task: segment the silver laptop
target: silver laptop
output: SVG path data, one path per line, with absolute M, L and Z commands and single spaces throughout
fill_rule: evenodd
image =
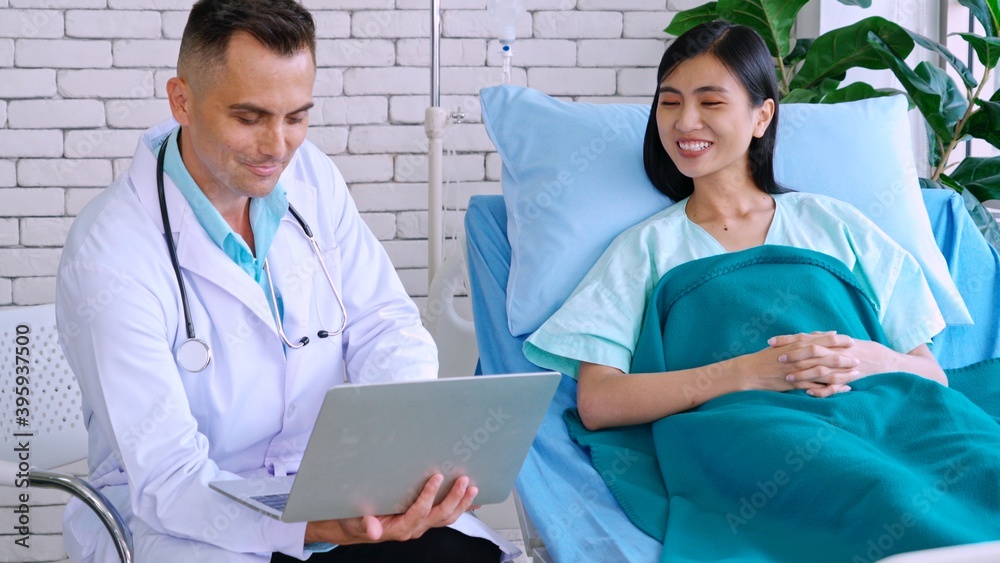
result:
M 482 376 L 334 387 L 327 392 L 299 469 L 295 476 L 246 479 L 210 482 L 211 488 L 284 522 L 312 521 L 404 512 L 417 497 L 427 479 L 437 471 L 445 477 L 434 504 L 442 500 L 458 477 L 468 475 L 479 491 L 474 504 L 495 504 L 507 498 L 560 379 L 558 372 Z

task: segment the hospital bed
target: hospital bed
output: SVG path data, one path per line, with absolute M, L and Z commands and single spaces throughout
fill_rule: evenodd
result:
M 513 240 L 509 228 L 518 229 L 518 236 L 545 237 L 545 210 L 572 205 L 564 192 L 550 192 L 547 200 L 534 195 L 534 203 L 543 203 L 529 234 L 525 229 L 524 217 L 509 217 L 510 212 L 522 213 L 507 186 L 530 181 L 525 173 L 519 178 L 511 151 L 531 147 L 533 135 L 548 149 L 548 159 L 559 160 L 559 149 L 553 146 L 552 128 L 559 126 L 519 106 L 515 97 L 536 97 L 540 94 L 503 88 L 500 92 L 483 91 L 484 117 L 488 129 L 504 160 L 504 196 L 474 196 L 469 203 L 465 218 L 468 268 L 481 374 L 533 371 L 539 369 L 525 359 L 521 347 L 529 333 L 513 335 L 508 292 L 512 274 L 512 255 L 522 243 L 542 244 L 539 240 Z M 564 376 L 516 483 L 527 515 L 540 538 L 524 537 L 527 548 L 546 546 L 535 553 L 537 559 L 561 561 L 657 561 L 661 545 L 630 522 L 591 463 L 587 453 L 571 441 L 561 415 L 576 404 L 576 382 Z M 914 185 L 905 187 L 920 205 L 909 220 L 916 224 L 928 220 L 937 249 L 945 259 L 948 272 L 962 296 L 975 324 L 950 326 L 934 339 L 933 351 L 944 368 L 955 368 L 1000 355 L 1000 258 L 977 231 L 958 193 L 941 190 L 920 190 Z M 644 124 L 636 120 L 631 132 L 619 130 L 615 136 L 603 135 L 603 156 L 611 155 L 612 165 L 636 168 L 634 162 L 615 155 L 613 145 L 634 143 Z M 967 561 L 1000 560 L 1000 546 L 983 543 L 977 551 L 964 552 Z M 574 104 L 542 99 L 543 111 L 570 112 L 558 119 L 579 120 Z M 534 127 L 524 126 L 500 140 L 497 129 L 504 127 L 499 112 L 510 110 L 506 119 L 532 123 Z M 600 202 L 602 206 L 626 205 L 610 191 Z M 578 181 L 600 175 L 600 170 L 575 175 Z M 576 133 L 573 146 L 586 145 L 589 138 Z M 566 227 L 554 218 L 547 227 L 554 231 Z M 525 267 L 525 256 L 514 256 L 516 267 Z M 573 182 L 563 182 L 562 190 L 574 190 Z M 564 253 L 575 254 L 580 248 L 566 247 Z M 909 151 L 909 138 L 904 136 L 905 152 Z M 649 109 L 634 107 L 636 114 Z

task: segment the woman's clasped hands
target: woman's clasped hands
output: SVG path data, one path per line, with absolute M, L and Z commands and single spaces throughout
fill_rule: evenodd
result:
M 890 350 L 875 342 L 856 339 L 832 331 L 773 336 L 768 341 L 768 347 L 758 352 L 737 358 L 748 389 L 784 391 L 803 388 L 811 396 L 826 397 L 851 390 L 850 383 L 858 379 L 881 372 L 892 371 Z

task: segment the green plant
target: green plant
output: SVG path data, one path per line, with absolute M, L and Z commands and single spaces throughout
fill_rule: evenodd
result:
M 701 23 L 721 19 L 751 27 L 761 34 L 772 54 L 783 103 L 832 103 L 899 94 L 907 95 L 911 108 L 916 107 L 924 117 L 930 149 L 928 158 L 932 171 L 928 178 L 920 178 L 924 188 L 950 188 L 962 194 L 967 208 L 988 241 L 1000 250 L 1000 228 L 980 202 L 1000 198 L 1000 157 L 966 158 L 955 166 L 948 163 L 953 151 L 963 141 L 975 136 L 1000 149 L 1000 90 L 989 95 L 984 90 L 1000 59 L 1000 0 L 959 0 L 983 26 L 986 35 L 959 34 L 975 51 L 983 67 L 982 76 L 978 78 L 944 46 L 881 17 L 869 17 L 849 26 L 829 31 L 816 38 L 793 38 L 792 33 L 797 14 L 808 0 L 718 0 L 676 14 L 665 32 L 676 36 Z M 877 89 L 863 82 L 842 85 L 848 70 L 855 67 L 891 71 L 906 90 Z M 942 67 L 924 61 L 911 68 L 904 61 L 917 45 L 933 52 L 954 69 L 962 85 L 957 84 Z M 839 0 L 843 4 L 868 8 L 872 0 Z

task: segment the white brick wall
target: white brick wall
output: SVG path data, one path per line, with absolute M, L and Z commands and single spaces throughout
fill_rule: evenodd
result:
M 112 62 L 111 45 L 110 41 L 93 41 L 62 39 L 48 39 L 42 40 L 25 39 L 15 41 L 15 66 L 29 68 L 105 68 L 110 67 Z
M 16 186 L 16 171 L 15 162 L 12 160 L 0 160 L 0 187 L 12 187 Z M 4 208 L 0 207 L 0 211 Z
M 673 12 L 665 11 L 656 11 L 654 12 L 625 12 L 623 21 L 624 37 L 629 38 L 654 38 L 658 39 L 663 37 L 663 31 L 670 23 L 673 16 Z
M 150 97 L 153 93 L 153 73 L 146 70 L 120 69 L 101 69 L 99 70 L 60 70 L 57 76 L 59 92 L 64 98 L 143 98 Z
M 13 100 L 8 105 L 10 117 L 6 127 L 13 129 L 46 129 L 50 128 L 71 129 L 94 127 L 101 127 L 105 125 L 105 105 L 99 100 L 47 100 Z
M 165 99 L 130 99 L 128 100 L 111 100 L 104 103 L 107 126 L 115 128 L 144 128 L 149 127 L 165 119 L 170 116 L 169 106 Z
M 120 10 L 71 10 L 66 13 L 65 20 L 65 32 L 68 37 L 95 38 L 158 38 L 161 34 L 161 17 L 159 12 Z
M 48 98 L 56 94 L 56 71 L 52 69 L 5 69 L 0 71 L 0 99 L 25 98 Z
M 132 40 L 114 41 L 112 50 L 113 54 L 113 63 L 115 67 L 148 67 L 173 68 L 176 64 L 180 44 L 179 40 L 140 39 Z
M 0 220 L 0 245 L 11 246 L 18 244 L 18 221 L 14 218 L 5 218 Z
M 643 61 L 658 60 L 663 52 L 663 42 L 655 39 L 611 39 L 607 40 L 580 40 L 578 47 L 578 62 L 580 66 L 591 67 L 610 67 L 617 68 L 642 66 Z
M 12 10 L 5 10 L 4 18 L 0 19 L 0 37 L 10 37 L 35 39 L 40 38 L 58 38 L 64 36 L 64 21 L 62 12 L 43 10 Z
M 487 46 L 485 41 L 474 39 L 442 39 L 441 48 L 441 58 L 442 66 L 482 66 L 487 56 Z M 403 39 L 397 42 L 397 64 L 405 66 L 430 66 L 430 42 L 425 38 L 421 38 Z
M 169 116 L 164 84 L 173 75 L 179 41 L 192 0 L 0 0 L 0 307 L 52 302 L 58 261 L 71 222 L 84 206 L 128 166 L 141 130 Z M 302 0 L 318 21 L 318 68 L 309 138 L 332 157 L 348 182 L 364 221 L 385 247 L 409 293 L 422 305 L 427 291 L 427 142 L 422 121 L 428 103 L 430 50 L 428 0 Z M 651 78 L 664 43 L 658 30 L 670 23 L 664 0 L 609 0 L 584 7 L 585 0 L 527 0 L 530 12 L 519 22 L 512 81 L 556 95 L 592 101 L 632 101 L 652 90 Z M 478 89 L 499 83 L 499 50 L 483 0 L 444 0 L 442 51 L 442 106 L 465 113 L 462 124 L 452 124 L 446 137 L 445 178 L 445 234 L 451 238 L 462 232 L 464 211 L 470 195 L 499 193 L 500 161 L 482 127 Z M 34 536 L 29 553 L 15 548 L 11 537 L 0 532 L 0 561 L 55 561 L 65 557 L 59 532 L 60 498 L 33 509 Z M 9 513 L 9 501 L 0 493 L 0 512 Z
M 348 131 L 346 128 L 314 126 L 309 128 L 307 138 L 315 144 L 327 154 L 338 154 L 344 152 L 348 142 Z
M 602 12 L 559 11 L 557 12 L 540 12 L 535 15 L 533 27 L 535 37 L 542 38 L 568 38 L 572 39 L 591 38 L 616 38 L 622 36 L 623 28 L 623 14 L 619 12 Z
M 354 66 L 363 67 L 378 67 L 393 66 L 395 59 L 395 44 L 390 40 L 367 39 L 323 40 L 317 40 L 317 64 L 321 66 L 342 67 Z
M 357 96 L 355 97 L 335 97 L 323 99 L 320 113 L 313 111 L 310 118 L 313 125 L 320 121 L 327 125 L 349 125 L 379 123 L 385 123 L 388 118 L 388 99 L 384 97 L 372 96 Z
M 128 165 L 140 132 L 170 115 L 164 85 L 174 73 L 179 41 L 192 0 L 0 0 L 0 306 L 51 302 L 58 256 L 72 218 Z M 412 295 L 426 294 L 426 140 L 423 123 L 430 83 L 429 0 L 301 0 L 313 13 L 318 25 L 318 71 L 309 138 L 334 158 L 348 182 L 366 222 L 388 250 Z M 672 19 L 665 0 L 527 0 L 528 12 L 517 23 L 519 39 L 514 46 L 512 82 L 566 98 L 603 102 L 646 101 L 665 38 L 662 30 Z M 444 177 L 448 180 L 446 230 L 449 237 L 461 232 L 464 209 L 471 193 L 499 193 L 500 162 L 482 126 L 478 89 L 499 83 L 500 51 L 485 0 L 444 0 L 442 19 L 442 106 L 465 113 L 462 123 L 448 128 Z
M 63 133 L 59 130 L 0 130 L 0 146 L 6 147 L 6 156 L 13 157 L 59 157 L 62 153 L 62 141 Z
M 11 39 L 0 39 L 0 67 L 9 67 L 14 65 L 14 41 Z

